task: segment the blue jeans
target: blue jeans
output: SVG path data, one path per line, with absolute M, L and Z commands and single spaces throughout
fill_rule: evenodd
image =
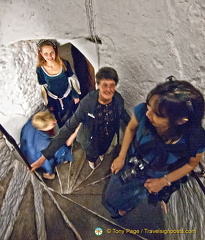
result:
M 122 210 L 126 211 L 132 208 L 135 208 L 142 200 L 146 198 L 149 194 L 147 190 L 144 186 L 144 182 L 146 181 L 147 177 L 145 176 L 134 177 L 129 181 L 125 183 L 122 180 L 120 176 L 121 176 L 123 172 L 129 168 L 130 168 L 130 164 L 125 164 L 125 166 L 116 174 L 112 175 L 109 183 L 105 193 L 105 205 L 106 209 L 110 212 L 112 216 L 114 216 L 119 212 L 117 211 Z
M 39 169 L 46 173 L 53 174 L 54 172 L 55 167 L 60 164 L 66 161 L 73 161 L 73 157 L 71 153 L 71 147 L 69 147 L 65 145 L 64 145 L 55 153 L 54 157 L 49 160 L 46 159 L 44 163 Z

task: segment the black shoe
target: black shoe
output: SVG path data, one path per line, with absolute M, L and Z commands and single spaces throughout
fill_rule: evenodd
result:
M 133 207 L 129 209 L 125 211 L 126 210 L 124 210 L 126 213 L 122 215 L 118 214 L 120 213 L 118 212 L 114 215 L 110 216 L 112 217 L 110 218 L 117 219 L 124 217 L 126 214 L 127 216 L 127 213 L 131 211 L 131 210 L 135 208 Z
M 116 215 L 111 215 L 111 218 L 116 219 L 118 219 L 124 217 L 124 215 L 120 215 L 119 213 L 114 214 Z M 126 215 L 126 214 L 125 213 L 125 215 Z

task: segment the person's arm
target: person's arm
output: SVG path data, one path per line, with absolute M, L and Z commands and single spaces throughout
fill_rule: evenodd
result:
M 38 159 L 38 160 L 31 164 L 31 170 L 29 171 L 33 172 L 37 169 L 42 166 L 46 159 L 43 155 Z
M 46 83 L 43 73 L 43 69 L 42 71 L 41 67 L 37 67 L 36 70 L 37 79 L 39 84 L 42 85 L 46 84 Z
M 74 133 L 70 136 L 66 142 L 67 147 L 68 146 L 72 146 L 71 145 L 75 139 L 77 135 L 79 129 L 81 125 L 80 123 L 79 125 L 76 129 Z
M 79 103 L 80 99 L 79 100 L 79 95 L 81 94 L 79 81 L 78 80 L 76 76 L 74 74 L 71 78 L 70 76 L 70 84 L 72 88 L 71 93 L 72 96 L 75 104 Z
M 79 103 L 80 99 L 78 98 L 73 98 L 75 104 Z
M 121 95 L 122 94 L 120 94 L 116 91 L 114 96 L 116 99 L 120 107 L 120 116 L 119 116 L 122 121 L 123 119 L 123 121 L 127 126 L 131 118 L 130 117 L 130 116 L 125 109 L 124 104 L 124 100 Z
M 123 108 L 121 115 L 121 119 L 127 124 L 128 124 L 131 118 L 130 117 L 126 110 Z
M 124 165 L 126 157 L 127 152 L 129 148 L 130 144 L 132 141 L 136 133 L 137 125 L 138 127 L 138 122 L 136 118 L 133 114 L 129 123 L 128 124 L 127 129 L 126 127 L 125 133 L 122 144 L 121 150 L 118 157 L 115 159 L 114 160 L 111 166 L 111 172 L 115 174 L 120 171 L 120 170 Z
M 65 65 L 67 70 L 66 69 L 66 73 L 68 78 L 69 85 L 70 85 L 72 89 L 71 91 L 71 95 L 74 100 L 75 104 L 77 104 L 78 103 L 80 99 L 79 100 L 79 96 L 81 93 L 80 88 L 80 84 L 78 79 L 77 77 L 71 68 L 70 63 L 66 60 L 62 60 Z
M 189 163 L 188 163 L 176 170 L 172 172 L 171 172 L 164 177 L 155 179 L 147 179 L 144 185 L 148 190 L 150 192 L 159 192 L 162 188 L 183 177 L 192 171 L 198 164 L 202 158 L 203 154 L 204 153 L 198 153 L 194 159 L 194 157 L 190 158 Z

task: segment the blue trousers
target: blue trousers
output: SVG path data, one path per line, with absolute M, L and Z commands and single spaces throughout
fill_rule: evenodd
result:
M 64 145 L 55 153 L 54 157 L 49 160 L 46 159 L 44 163 L 39 169 L 45 173 L 50 173 L 50 174 L 54 173 L 54 170 L 56 166 L 66 161 L 73 161 L 73 158 L 71 152 L 71 147 L 69 147 Z
M 116 174 L 112 175 L 109 183 L 105 193 L 105 205 L 106 209 L 110 212 L 112 216 L 114 216 L 119 212 L 117 211 L 122 210 L 126 211 L 132 208 L 135 208 L 142 200 L 146 198 L 149 194 L 147 190 L 144 186 L 144 182 L 148 179 L 144 176 L 134 177 L 129 181 L 125 183 L 122 181 L 121 176 L 130 166 L 129 164 L 125 164 L 125 166 Z

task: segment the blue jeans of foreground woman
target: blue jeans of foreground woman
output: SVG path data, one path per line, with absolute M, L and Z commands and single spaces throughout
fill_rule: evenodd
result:
M 112 175 L 109 183 L 105 193 L 105 205 L 106 209 L 110 212 L 113 217 L 117 214 L 119 210 L 129 211 L 131 208 L 135 208 L 142 200 L 146 198 L 149 194 L 147 190 L 144 186 L 144 182 L 146 181 L 147 177 L 145 176 L 134 177 L 129 181 L 125 183 L 122 181 L 121 176 L 125 170 L 129 169 L 131 167 L 129 163 L 126 163 L 124 167 L 116 174 Z

